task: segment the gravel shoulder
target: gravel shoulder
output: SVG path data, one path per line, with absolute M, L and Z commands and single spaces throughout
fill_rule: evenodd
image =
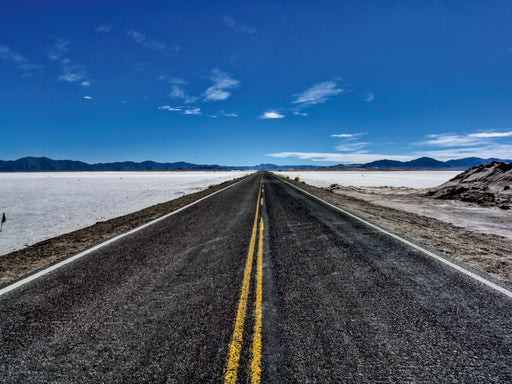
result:
M 474 215 L 468 215 L 464 218 L 456 217 L 452 221 L 454 214 L 447 210 L 445 201 L 426 199 L 418 191 L 398 189 L 393 190 L 374 188 L 342 188 L 330 191 L 326 188 L 321 188 L 287 179 L 287 181 L 333 204 L 341 206 L 360 215 L 365 218 L 435 249 L 474 268 L 487 273 L 507 283 L 512 285 L 512 230 L 511 226 L 512 212 L 508 211 L 499 212 L 500 216 L 496 217 L 487 209 L 491 218 L 482 219 L 483 212 L 475 211 Z M 479 218 L 481 222 L 473 223 Z M 495 234 L 501 232 L 504 236 Z M 445 212 L 444 216 L 439 212 Z M 453 207 L 458 204 L 452 203 Z
M 40 242 L 26 248 L 0 256 L 0 287 L 51 264 L 73 255 L 108 239 L 125 232 L 187 205 L 199 199 L 237 182 L 244 178 L 238 178 L 217 185 L 213 185 L 206 189 L 195 193 L 189 194 L 167 202 L 155 205 L 133 213 L 97 223 L 91 226 Z

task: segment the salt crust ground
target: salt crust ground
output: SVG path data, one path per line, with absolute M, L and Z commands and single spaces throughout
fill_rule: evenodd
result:
M 430 199 L 423 196 L 424 190 L 420 189 L 392 187 L 344 187 L 331 191 L 327 189 L 295 182 L 290 178 L 291 182 L 327 201 L 353 211 L 392 230 L 405 235 L 480 270 L 488 273 L 510 284 L 512 283 L 512 210 L 505 211 L 498 208 L 484 208 L 468 203 Z M 298 174 L 295 172 L 286 172 L 285 176 Z M 310 175 L 306 172 L 299 175 Z M 326 185 L 325 180 L 321 185 Z
M 279 174 L 285 175 L 293 179 L 297 177 L 309 184 L 320 187 L 327 187 L 333 184 L 338 184 L 342 186 L 369 187 L 382 187 L 386 186 L 391 187 L 428 188 L 435 187 L 455 177 L 461 171 L 292 171 L 288 172 L 279 172 Z
M 0 255 L 24 248 L 35 243 L 103 221 L 138 211 L 144 208 L 204 189 L 211 185 L 242 176 L 248 172 L 231 172 L 52 172 L 30 173 L 0 173 L 0 215 L 5 211 L 7 220 L 0 235 Z

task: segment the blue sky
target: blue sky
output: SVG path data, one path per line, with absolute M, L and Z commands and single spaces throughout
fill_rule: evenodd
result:
M 3 0 L 0 22 L 0 159 L 8 160 L 30 155 L 98 162 L 130 160 L 181 161 L 227 165 L 360 163 L 384 158 L 402 160 L 428 156 L 443 160 L 473 156 L 512 158 L 512 6 L 509 1 L 222 1 L 101 1 Z

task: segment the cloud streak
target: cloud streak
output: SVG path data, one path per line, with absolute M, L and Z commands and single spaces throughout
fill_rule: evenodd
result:
M 508 138 L 512 137 L 512 131 L 497 132 L 495 131 L 484 131 L 475 133 L 463 134 L 444 133 L 427 135 L 427 140 L 413 144 L 434 147 L 433 149 L 427 149 L 414 152 L 416 156 L 424 156 L 433 157 L 437 159 L 444 160 L 468 157 L 495 158 L 500 158 L 508 160 L 512 158 L 512 144 Z M 499 140 L 505 140 L 505 142 L 499 142 Z
M 299 94 L 295 95 L 295 100 L 292 101 L 292 104 L 297 104 L 298 108 L 303 108 L 318 104 L 324 103 L 330 98 L 344 92 L 344 90 L 338 87 L 337 81 L 326 81 L 314 85 L 303 92 Z
M 99 33 L 107 33 L 111 31 L 112 30 L 112 26 L 110 25 L 100 25 L 96 27 L 95 26 L 95 31 Z
M 452 134 L 446 133 L 444 134 L 432 134 L 426 136 L 427 140 L 418 143 L 416 144 L 422 145 L 426 145 L 446 147 L 469 146 L 476 146 L 486 142 L 479 137 L 471 137 L 470 135 L 466 135 Z
M 256 31 L 256 29 L 252 27 L 242 24 L 237 23 L 234 19 L 228 16 L 224 16 L 223 18 L 223 22 L 226 27 L 238 33 L 247 34 L 254 34 Z
M 331 134 L 331 137 L 338 138 L 352 138 L 364 135 L 366 133 L 357 133 L 353 134 L 343 133 L 341 134 Z
M 70 49 L 69 44 L 69 40 L 61 38 L 58 38 L 48 52 L 48 58 L 59 63 L 61 71 L 58 80 L 70 83 L 76 83 L 85 88 L 89 87 L 91 83 L 88 78 L 88 74 L 85 66 L 74 63 L 68 56 Z
M 355 164 L 362 163 L 385 159 L 393 160 L 406 161 L 412 160 L 416 157 L 407 155 L 388 155 L 382 154 L 360 153 L 327 153 L 305 152 L 282 152 L 278 153 L 265 154 L 266 156 L 278 158 L 297 158 L 303 160 L 309 160 L 319 162 L 328 162 L 351 163 Z
M 335 149 L 340 152 L 364 153 L 366 153 L 369 151 L 363 149 L 371 143 L 369 142 L 347 142 L 336 146 Z
M 191 108 L 189 109 L 185 109 L 183 112 L 184 115 L 200 115 L 202 114 L 200 108 Z
M 180 78 L 175 77 L 171 77 L 164 75 L 162 75 L 158 77 L 159 80 L 166 81 L 171 84 L 176 85 L 186 85 L 189 83 L 185 80 Z
M 127 35 L 136 43 L 148 49 L 161 51 L 165 50 L 167 47 L 166 43 L 159 42 L 150 38 L 149 38 L 142 33 L 138 31 L 134 30 L 128 30 Z
M 32 63 L 22 55 L 14 51 L 9 47 L 4 45 L 0 45 L 0 60 L 8 63 L 13 65 L 18 70 L 22 72 L 24 77 L 31 77 L 33 71 L 39 69 L 43 68 L 43 66 Z
M 220 101 L 228 99 L 231 95 L 231 90 L 239 87 L 240 83 L 239 81 L 232 78 L 228 73 L 220 71 L 219 69 L 215 68 L 212 72 L 210 79 L 214 84 L 207 89 L 204 93 L 204 101 Z
M 512 131 L 509 131 L 505 132 L 484 132 L 471 134 L 467 135 L 470 137 L 481 138 L 494 138 L 511 137 L 512 135 Z
M 172 107 L 168 105 L 162 105 L 164 106 L 160 106 L 157 108 L 161 110 L 172 111 L 181 111 L 182 109 L 183 108 L 176 107 Z
M 370 102 L 374 100 L 375 98 L 375 97 L 374 93 L 369 93 L 365 96 L 364 101 L 366 102 Z
M 512 160 L 512 145 L 506 144 L 490 144 L 482 146 L 461 148 L 454 148 L 439 150 L 427 150 L 414 152 L 415 157 L 424 157 L 422 156 L 431 157 L 440 160 L 447 160 L 471 157 L 478 157 L 486 159 L 489 158 L 497 158 L 507 160 Z
M 240 116 L 236 113 L 232 112 L 226 112 L 223 110 L 222 110 L 218 113 L 222 116 L 229 117 L 237 117 Z
M 497 132 L 493 131 L 484 131 L 475 133 L 463 134 L 444 133 L 427 135 L 424 142 L 410 144 L 418 146 L 420 145 L 428 147 L 425 149 L 412 151 L 408 154 L 400 155 L 372 153 L 365 149 L 371 142 L 356 142 L 356 138 L 366 133 L 348 133 L 332 134 L 331 137 L 342 139 L 342 143 L 336 147 L 337 153 L 299 152 L 282 152 L 266 154 L 266 156 L 278 158 L 297 158 L 303 160 L 359 164 L 384 159 L 404 161 L 412 160 L 423 156 L 430 157 L 443 161 L 468 157 L 493 158 L 499 158 L 512 161 L 512 131 Z
M 200 98 L 192 96 L 191 96 L 186 93 L 185 90 L 178 85 L 173 85 L 172 88 L 171 92 L 169 93 L 169 97 L 175 99 L 182 99 L 186 105 L 194 102 L 198 100 Z
M 331 137 L 341 139 L 341 143 L 336 146 L 335 149 L 340 152 L 365 153 L 369 152 L 363 148 L 367 146 L 372 143 L 368 142 L 356 142 L 357 138 L 366 134 L 367 133 L 342 133 L 340 134 L 331 134 Z
M 258 118 L 263 119 L 281 119 L 285 117 L 284 115 L 274 110 L 267 110 Z

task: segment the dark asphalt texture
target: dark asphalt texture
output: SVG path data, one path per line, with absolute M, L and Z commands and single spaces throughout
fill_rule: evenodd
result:
M 262 374 L 262 383 L 512 383 L 512 300 L 381 233 L 305 195 L 272 176 L 265 175 L 261 214 L 264 220 Z M 237 308 L 257 202 L 260 173 L 234 186 L 147 228 L 113 243 L 20 288 L 0 297 L 0 383 L 221 383 Z M 255 290 L 251 287 L 238 383 L 246 382 L 252 326 L 252 308 Z

